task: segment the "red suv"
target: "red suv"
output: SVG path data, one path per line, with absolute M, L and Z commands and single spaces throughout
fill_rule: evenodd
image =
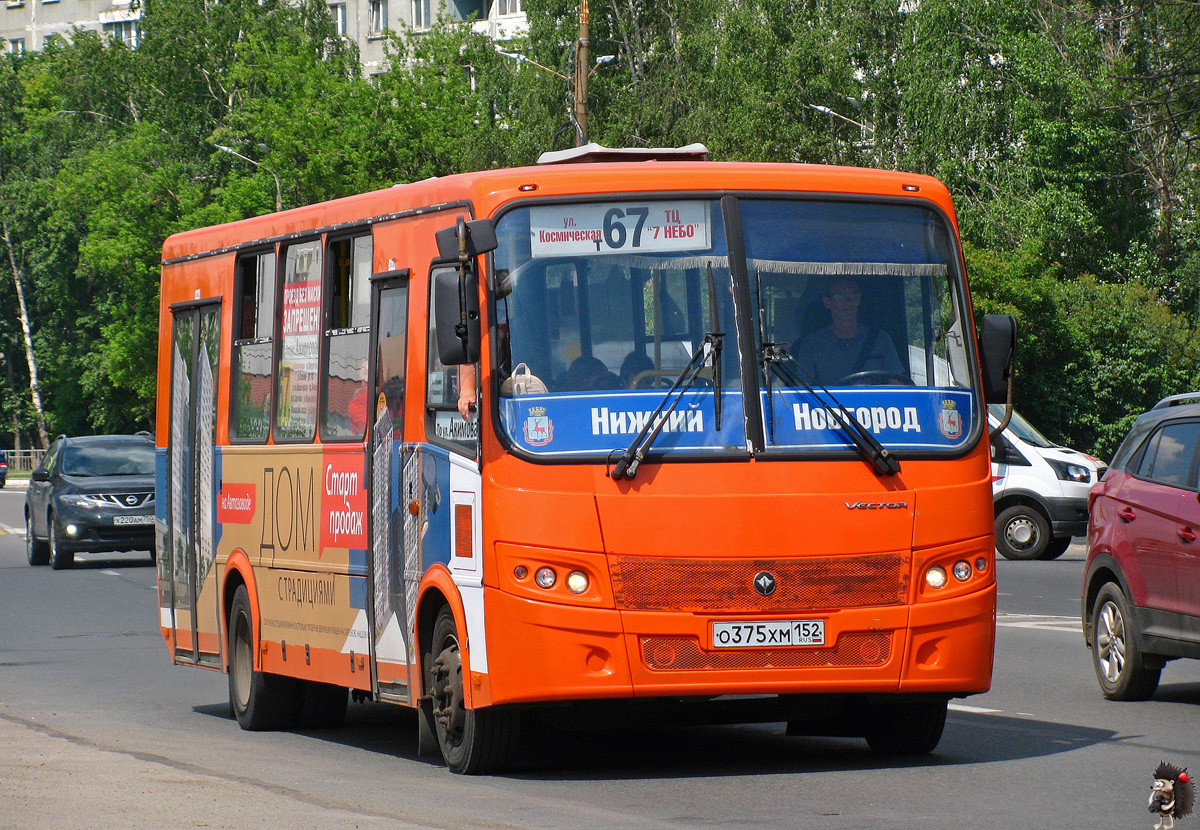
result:
M 1138 419 L 1117 451 L 1105 477 L 1091 489 L 1089 499 L 1088 553 L 1082 590 L 1082 616 L 1085 639 L 1092 652 L 1095 671 L 1105 697 L 1118 700 L 1142 700 L 1154 694 L 1164 662 L 1181 657 L 1200 658 L 1200 504 L 1197 493 L 1197 449 L 1200 444 L 1200 403 L 1200 392 L 1168 397 Z

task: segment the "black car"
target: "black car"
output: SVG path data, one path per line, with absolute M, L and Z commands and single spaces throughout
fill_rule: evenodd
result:
M 42 466 L 33 471 L 27 493 L 25 511 L 27 557 L 30 565 L 50 564 L 55 570 L 73 566 L 75 551 L 90 552 L 144 550 L 154 553 L 155 471 L 155 445 L 150 435 L 149 434 L 75 437 L 59 436 L 48 449 Z

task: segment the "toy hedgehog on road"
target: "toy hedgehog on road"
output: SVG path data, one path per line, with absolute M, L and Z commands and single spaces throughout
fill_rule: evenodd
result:
M 1158 815 L 1158 822 L 1155 826 L 1155 830 L 1172 830 L 1176 818 L 1182 818 L 1192 815 L 1196 797 L 1195 786 L 1191 781 L 1186 769 L 1163 761 L 1154 770 L 1154 781 L 1149 802 L 1149 811 Z

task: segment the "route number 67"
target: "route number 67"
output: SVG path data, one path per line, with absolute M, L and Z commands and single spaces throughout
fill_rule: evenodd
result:
M 620 249 L 624 248 L 628 239 L 629 230 L 622 220 L 636 218 L 636 222 L 633 227 L 632 248 L 640 248 L 642 231 L 649 214 L 649 207 L 632 207 L 624 210 L 616 207 L 610 209 L 605 213 L 602 226 L 603 238 L 604 243 L 611 249 Z M 600 240 L 596 240 L 596 249 L 600 251 Z

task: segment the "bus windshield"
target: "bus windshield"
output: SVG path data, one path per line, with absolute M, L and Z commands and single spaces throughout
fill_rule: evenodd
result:
M 840 452 L 853 446 L 842 425 L 852 415 L 890 451 L 930 453 L 961 450 L 979 427 L 966 336 L 962 280 L 950 229 L 941 214 L 921 204 L 777 198 L 738 198 L 736 238 L 725 229 L 732 200 L 681 198 L 540 205 L 512 209 L 499 219 L 491 289 L 495 374 L 499 379 L 501 430 L 513 448 L 543 456 L 594 457 L 623 453 L 691 362 L 700 369 L 663 414 L 654 454 Z

